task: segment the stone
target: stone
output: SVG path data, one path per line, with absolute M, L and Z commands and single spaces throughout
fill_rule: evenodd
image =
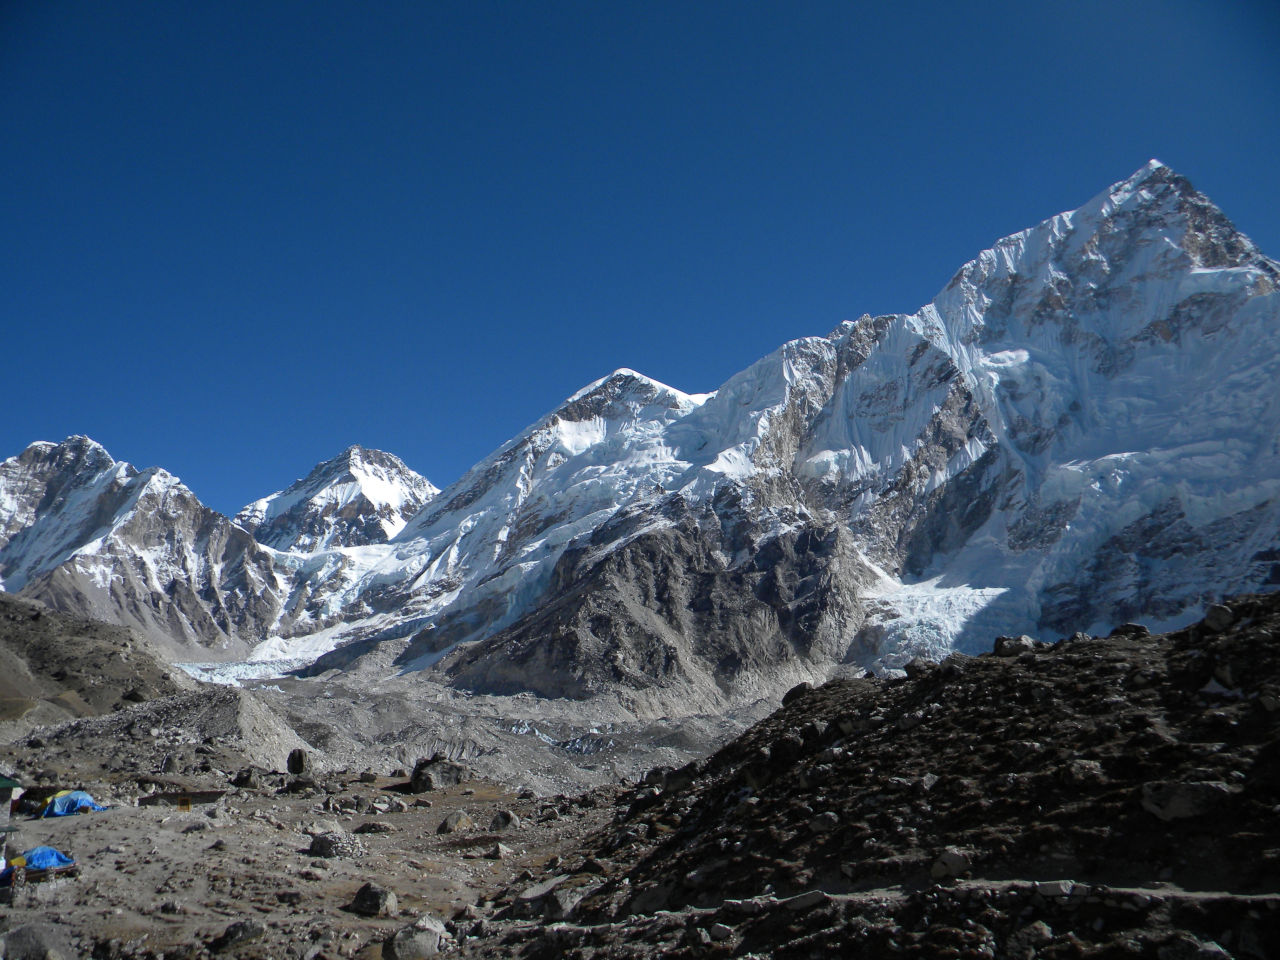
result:
M 729 939 L 733 934 L 733 928 L 723 923 L 714 923 L 708 930 L 711 940 L 717 942 Z
M 317 835 L 313 838 L 308 850 L 308 855 L 315 857 L 350 859 L 359 859 L 365 855 L 365 848 L 359 840 L 344 831 L 333 831 Z
M 469 769 L 464 765 L 435 755 L 428 759 L 420 759 L 416 764 L 410 779 L 410 792 L 419 793 L 442 789 L 446 787 L 457 785 L 469 776 Z
M 448 834 L 475 829 L 475 822 L 465 810 L 458 810 L 446 817 L 437 828 L 437 834 Z
M 354 831 L 355 834 L 385 834 L 393 832 L 393 829 L 390 825 L 376 821 L 371 821 L 360 824 Z
M 295 776 L 301 776 L 311 772 L 312 766 L 310 758 L 306 750 L 299 748 L 294 748 L 288 755 L 286 762 L 286 768 L 288 773 Z
M 266 933 L 266 928 L 263 923 L 255 919 L 247 919 L 234 922 L 227 927 L 221 935 L 209 944 L 210 951 L 221 952 L 249 941 L 262 938 Z
M 913 680 L 919 679 L 928 676 L 938 670 L 937 664 L 931 661 L 918 657 L 912 659 L 904 665 L 903 669 L 908 679 Z
M 828 899 L 826 893 L 819 889 L 813 889 L 779 902 L 789 911 L 798 912 L 810 909 L 824 903 Z
M 493 860 L 504 860 L 511 856 L 512 852 L 510 848 L 500 843 L 498 843 L 485 854 L 485 858 Z
M 443 923 L 438 919 L 430 915 L 424 915 L 412 924 L 402 928 L 385 940 L 382 945 L 382 955 L 385 960 L 419 960 L 439 954 L 448 946 L 449 935 Z
M 489 825 L 489 832 L 497 833 L 519 828 L 521 824 L 520 818 L 514 812 L 507 810 L 500 810 L 496 812 Z
M 1205 628 L 1214 633 L 1220 633 L 1231 627 L 1235 620 L 1235 616 L 1231 608 L 1223 604 L 1213 604 L 1207 608 L 1203 621 Z
M 1069 782 L 1075 784 L 1100 783 L 1105 780 L 1104 772 L 1101 763 L 1097 761 L 1075 758 L 1070 761 L 1063 770 L 1063 777 Z
M 782 703 L 784 706 L 791 703 L 807 692 L 813 689 L 812 684 L 806 681 L 798 684 L 789 689 L 782 699 Z
M 1136 623 L 1125 623 L 1113 629 L 1109 635 L 1110 638 L 1114 638 L 1128 636 L 1150 636 L 1150 630 L 1145 625 Z
M 395 916 L 398 912 L 398 901 L 395 893 L 375 883 L 367 882 L 357 892 L 348 908 L 353 912 L 366 916 L 375 917 L 384 917 Z
M 1039 947 L 1047 945 L 1054 937 L 1052 928 L 1043 921 L 1036 921 L 1020 928 L 1010 936 L 1007 945 L 1007 953 L 1010 960 L 1033 960 Z
M 1192 782 L 1151 782 L 1143 784 L 1141 791 L 1141 806 L 1164 822 L 1198 816 L 1208 813 L 1230 796 L 1231 792 L 1226 783 L 1219 781 L 1196 781 Z
M 1035 640 L 1031 637 L 1026 635 L 1015 637 L 1002 636 L 997 638 L 994 645 L 995 656 L 1008 658 L 1015 657 L 1025 652 L 1033 652 L 1036 648 Z
M 1229 960 L 1230 954 L 1217 943 L 1201 941 L 1189 933 L 1182 932 L 1175 934 L 1157 949 L 1158 960 Z
M 954 848 L 947 848 L 936 858 L 930 869 L 931 876 L 935 879 L 947 879 L 957 877 L 972 868 L 972 859 L 967 852 Z
M 831 811 L 827 811 L 816 816 L 810 820 L 809 825 L 811 830 L 818 833 L 827 832 L 837 827 L 840 822 L 838 815 Z
M 520 916 L 536 916 L 541 912 L 544 900 L 558 887 L 568 879 L 568 875 L 557 875 L 526 888 L 517 895 L 513 904 L 513 912 Z
M 1035 893 L 1047 899 L 1064 898 L 1071 896 L 1076 884 L 1069 880 L 1041 881 L 1035 885 Z

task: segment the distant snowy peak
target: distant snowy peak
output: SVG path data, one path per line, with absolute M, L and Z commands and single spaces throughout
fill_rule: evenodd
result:
M 20 454 L 0 463 L 0 556 L 13 539 L 43 517 L 65 513 L 68 505 L 93 499 L 102 487 L 122 487 L 139 473 L 127 463 L 116 463 L 103 447 L 87 437 L 73 436 L 60 443 L 41 441 L 32 444 Z M 78 518 L 82 522 L 97 521 L 99 526 L 105 518 L 91 515 Z M 0 561 L 0 565 L 9 567 L 11 580 L 15 562 L 11 555 L 7 565 Z
M 392 454 L 353 445 L 331 460 L 318 464 L 309 474 L 283 490 L 245 506 L 235 517 L 236 523 L 253 534 L 260 543 L 283 551 L 308 552 L 331 548 L 385 542 L 391 538 L 440 491 Z

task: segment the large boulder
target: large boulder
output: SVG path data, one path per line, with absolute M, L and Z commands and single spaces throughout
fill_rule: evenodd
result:
M 470 776 L 470 769 L 464 765 L 435 755 L 431 758 L 418 760 L 414 768 L 410 781 L 410 792 L 420 793 L 457 785 Z
M 507 810 L 498 810 L 493 817 L 489 825 L 489 831 L 494 833 L 503 832 L 519 828 L 521 825 L 521 820 L 514 812 Z
M 395 893 L 375 883 L 367 882 L 357 892 L 348 908 L 353 912 L 372 917 L 388 917 L 397 915 L 399 911 L 398 900 Z
M 474 821 L 465 810 L 458 810 L 448 815 L 441 823 L 437 829 L 437 834 L 447 834 L 472 830 L 476 827 Z
M 402 928 L 382 943 L 382 955 L 385 960 L 419 960 L 439 954 L 447 947 L 449 936 L 443 923 L 433 916 L 423 915 L 414 923 Z
M 295 748 L 288 754 L 286 765 L 288 773 L 298 777 L 308 774 L 312 771 L 312 765 L 310 757 L 306 750 L 299 748 Z

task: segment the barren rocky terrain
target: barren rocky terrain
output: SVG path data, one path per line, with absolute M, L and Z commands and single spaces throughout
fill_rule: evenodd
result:
M 522 779 L 481 751 L 471 760 L 509 775 L 495 780 L 443 757 L 394 770 L 335 765 L 289 725 L 290 700 L 229 689 L 183 693 L 19 734 L 0 751 L 0 761 L 34 789 L 84 785 L 112 810 L 57 820 L 19 820 L 11 850 L 47 843 L 76 857 L 80 875 L 15 889 L 2 913 L 8 957 L 410 957 L 442 950 L 473 957 L 809 956 L 1267 958 L 1280 940 L 1280 653 L 1280 598 L 1269 594 L 1212 607 L 1203 623 L 1163 636 L 1126 624 L 1105 637 L 1078 635 L 1051 644 L 1026 637 L 999 639 L 992 654 L 909 664 L 905 679 L 843 679 L 791 692 L 784 706 L 704 760 L 661 766 L 623 785 L 616 777 L 574 797 Z

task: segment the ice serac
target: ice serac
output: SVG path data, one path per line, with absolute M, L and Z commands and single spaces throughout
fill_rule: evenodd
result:
M 0 465 L 0 582 L 6 591 L 45 602 L 57 609 L 135 627 L 165 654 L 184 658 L 199 650 L 211 659 L 244 654 L 262 637 L 287 594 L 269 553 L 222 515 L 203 506 L 179 480 L 158 467 L 140 471 L 127 463 L 114 461 L 104 448 L 86 437 L 71 437 L 61 443 L 38 442 Z
M 331 460 L 318 464 L 308 475 L 280 491 L 247 505 L 235 516 L 235 522 L 253 534 L 259 543 L 284 551 L 306 553 L 329 548 L 382 543 L 393 537 L 439 490 L 392 454 L 353 445 Z

